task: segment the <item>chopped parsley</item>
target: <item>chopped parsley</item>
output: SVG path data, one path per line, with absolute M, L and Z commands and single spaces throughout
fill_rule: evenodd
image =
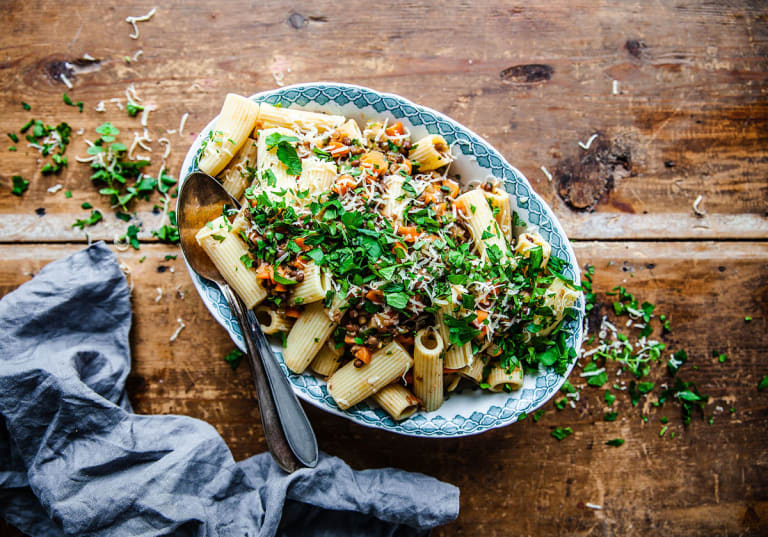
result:
M 99 210 L 95 209 L 91 211 L 90 216 L 84 219 L 77 219 L 72 225 L 73 229 L 74 228 L 84 229 L 84 227 L 94 225 L 103 219 L 102 213 Z
M 551 432 L 551 436 L 555 438 L 559 441 L 561 441 L 569 435 L 573 434 L 573 430 L 569 427 L 560 428 L 562 427 L 558 427 Z
M 27 190 L 29 185 L 29 181 L 25 180 L 22 176 L 18 175 L 14 175 L 12 178 L 12 188 L 11 193 L 17 196 L 21 196 Z
M 621 438 L 616 438 L 605 442 L 606 445 L 614 447 L 618 447 L 622 446 L 625 442 L 625 440 Z
M 238 349 L 232 349 L 223 359 L 231 366 L 232 370 L 236 370 L 240 363 L 244 355 L 244 353 Z

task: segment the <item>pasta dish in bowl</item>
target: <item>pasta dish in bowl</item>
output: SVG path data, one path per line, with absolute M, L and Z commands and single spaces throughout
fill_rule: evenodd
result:
M 573 364 L 580 339 L 583 307 L 574 255 L 555 218 L 518 172 L 492 152 L 472 151 L 477 136 L 445 117 L 397 97 L 354 86 L 335 84 L 313 84 L 285 88 L 248 98 L 228 94 L 220 113 L 191 148 L 183 169 L 202 171 L 218 178 L 243 208 L 229 208 L 199 230 L 196 239 L 248 307 L 254 309 L 266 333 L 276 334 L 275 347 L 299 397 L 364 424 L 420 436 L 459 436 L 510 423 L 544 403 L 559 388 Z M 239 333 L 215 289 L 198 278 L 194 282 L 209 309 L 241 345 Z M 526 197 L 510 189 L 527 187 Z M 493 169 L 497 159 L 502 173 Z

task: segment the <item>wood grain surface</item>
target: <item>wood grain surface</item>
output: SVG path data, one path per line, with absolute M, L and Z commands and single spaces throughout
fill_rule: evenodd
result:
M 68 149 L 70 164 L 57 176 L 41 176 L 39 156 L 21 140 L 15 153 L 7 136 L 0 143 L 0 296 L 12 290 L 49 262 L 82 248 L 88 238 L 71 224 L 89 213 L 79 207 L 86 201 L 101 209 L 107 220 L 86 230 L 91 238 L 111 241 L 126 230 L 90 181 L 88 166 L 74 162 L 100 123 L 111 120 L 129 143 L 141 123 L 107 101 L 107 113 L 94 112 L 98 101 L 121 97 L 132 82 L 142 99 L 159 107 L 149 117 L 154 174 L 159 170 L 162 135 L 173 143 L 168 168 L 175 176 L 192 139 L 218 110 L 227 91 L 249 94 L 291 83 L 324 80 L 350 82 L 397 94 L 445 113 L 482 135 L 523 172 L 556 213 L 575 245 L 579 263 L 596 265 L 596 288 L 603 292 L 619 284 L 671 315 L 673 329 L 665 340 L 670 349 L 685 348 L 692 358 L 682 371 L 708 396 L 712 426 L 698 417 L 685 429 L 677 405 L 632 407 L 625 393 L 618 396 L 619 420 L 604 423 L 603 390 L 586 387 L 575 409 L 555 410 L 550 402 L 543 417 L 471 437 L 438 441 L 408 438 L 368 429 L 307 406 L 322 449 L 360 468 L 391 466 L 427 473 L 461 487 L 461 513 L 457 521 L 434 531 L 434 536 L 603 535 L 735 536 L 768 534 L 768 392 L 758 392 L 757 383 L 768 371 L 768 85 L 768 12 L 763 2 L 599 2 L 595 1 L 334 3 L 330 2 L 171 2 L 159 5 L 154 19 L 140 25 L 140 39 L 130 40 L 126 16 L 143 14 L 156 5 L 80 2 L 6 1 L 0 5 L 0 132 L 15 132 L 31 117 L 83 129 Z M 179 254 L 177 247 L 152 242 L 150 232 L 159 220 L 151 200 L 132 207 L 143 223 L 141 251 L 118 252 L 134 281 L 133 367 L 127 389 L 138 413 L 181 413 L 208 421 L 220 431 L 238 460 L 266 450 L 247 367 L 232 371 L 222 358 L 234 346 L 203 306 L 180 259 L 165 261 L 165 254 Z M 9 195 L 10 176 L 19 174 L 32 182 L 23 197 Z M 574 434 L 560 442 L 549 436 L 554 427 L 572 426 Z M 83 114 L 61 102 L 63 92 L 86 104 Z M 700 195 L 706 216 L 696 216 L 691 205 Z M 174 343 L 168 342 L 181 317 L 186 326 Z M 169 133 L 189 113 L 184 135 Z M 610 299 L 600 293 L 598 312 L 610 310 Z M 668 380 L 660 366 L 651 375 L 658 384 Z M 621 448 L 603 444 L 616 436 L 627 440 Z M 669 418 L 669 432 L 660 438 L 661 416 Z M 714 348 L 729 355 L 723 364 L 711 355 Z M 69 90 L 60 79 L 61 72 L 74 84 Z M 64 188 L 53 195 L 46 190 L 57 183 Z M 0 524 L 0 534 L 19 534 Z M 578 147 L 596 134 L 588 150 Z M 137 61 L 124 61 L 142 49 Z

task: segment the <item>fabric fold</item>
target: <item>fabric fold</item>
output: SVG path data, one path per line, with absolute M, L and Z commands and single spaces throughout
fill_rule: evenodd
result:
M 34 278 L 0 300 L 0 510 L 7 521 L 32 536 L 192 535 L 196 536 L 347 535 L 426 535 L 430 528 L 453 520 L 458 514 L 458 488 L 427 476 L 391 469 L 354 471 L 340 459 L 323 454 L 317 467 L 285 475 L 266 453 L 235 463 L 229 450 L 212 425 L 186 416 L 149 416 L 133 414 L 124 389 L 130 366 L 130 292 L 114 256 L 104 243 L 97 243 L 71 256 L 48 265 Z

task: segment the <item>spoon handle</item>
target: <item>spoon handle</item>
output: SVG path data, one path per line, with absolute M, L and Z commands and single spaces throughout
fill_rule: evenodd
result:
M 241 300 L 227 284 L 220 286 L 223 293 L 240 326 L 246 347 L 248 359 L 257 393 L 259 407 L 267 445 L 278 465 L 289 473 L 305 466 L 313 467 L 317 464 L 318 452 L 316 438 L 310 424 L 287 379 L 279 367 L 277 360 L 252 311 L 247 310 Z

